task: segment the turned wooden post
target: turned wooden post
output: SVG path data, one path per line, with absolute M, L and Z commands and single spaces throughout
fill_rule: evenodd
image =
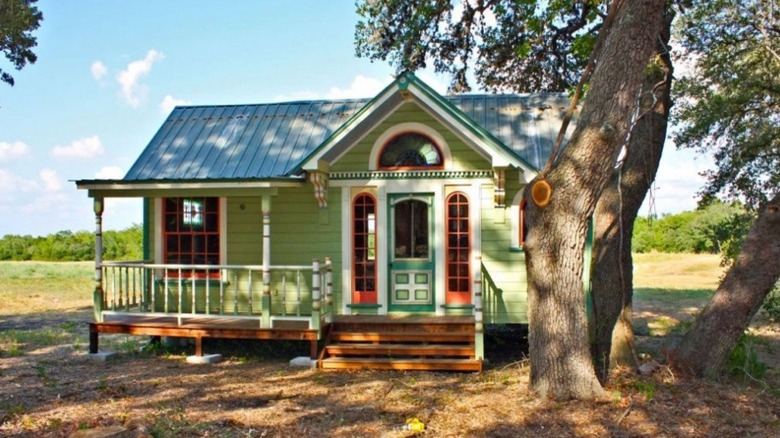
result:
M 261 328 L 271 328 L 271 289 L 270 285 L 271 279 L 270 262 L 271 264 L 270 237 L 270 196 L 262 196 L 262 201 L 263 241 L 263 251 L 262 260 L 263 272 L 262 279 L 263 283 L 262 306 L 262 315 Z
M 311 317 L 312 325 L 312 329 L 319 331 L 321 327 L 320 313 L 321 309 L 321 287 L 320 264 L 319 260 L 314 259 L 312 263 L 313 272 L 312 273 L 312 289 L 311 293 L 312 299 L 312 312 Z
M 102 216 L 104 209 L 104 202 L 103 198 L 94 198 L 93 207 L 95 215 L 95 286 L 93 294 L 93 307 L 94 317 L 96 322 L 103 322 L 104 298 L 102 270 L 102 253 L 103 249 L 102 234 Z
M 474 308 L 475 330 L 475 359 L 484 359 L 484 327 L 483 320 L 482 297 L 482 287 L 481 268 L 476 272 L 473 285 L 474 291 Z

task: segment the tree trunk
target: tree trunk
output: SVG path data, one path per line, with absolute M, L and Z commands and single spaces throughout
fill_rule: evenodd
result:
M 559 399 L 589 399 L 603 396 L 604 392 L 595 374 L 587 337 L 588 330 L 583 285 L 583 270 L 586 232 L 599 195 L 610 177 L 617 155 L 627 135 L 630 116 L 637 105 L 638 90 L 644 79 L 644 69 L 658 39 L 664 7 L 663 0 L 622 0 L 610 32 L 605 40 L 590 82 L 590 89 L 571 139 L 548 174 L 538 176 L 529 186 L 544 178 L 553 189 L 550 203 L 543 207 L 536 206 L 527 191 L 529 236 L 526 242 L 529 318 L 529 349 L 531 365 L 531 388 L 541 396 Z
M 595 213 L 593 256 L 591 268 L 593 311 L 593 323 L 591 327 L 592 350 L 598 378 L 603 384 L 607 381 L 610 368 L 619 365 L 634 369 L 637 365 L 632 325 L 633 269 L 631 250 L 632 244 L 633 225 L 647 192 L 655 178 L 663 149 L 671 104 L 672 65 L 668 45 L 673 13 L 667 10 L 659 44 L 648 67 L 643 86 L 644 95 L 641 108 L 641 117 L 634 126 L 624 163 L 621 168 L 614 172 L 597 203 Z
M 747 237 L 736 260 L 720 284 L 715 294 L 695 321 L 693 326 L 670 356 L 671 363 L 680 371 L 700 376 L 710 376 L 719 371 L 766 297 L 780 277 L 780 192 L 761 211 L 749 230 Z

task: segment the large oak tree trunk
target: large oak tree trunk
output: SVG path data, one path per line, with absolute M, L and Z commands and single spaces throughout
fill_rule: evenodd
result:
M 598 201 L 594 215 L 594 240 L 591 270 L 593 313 L 591 332 L 592 351 L 598 378 L 602 383 L 606 382 L 611 366 L 637 367 L 637 363 L 634 342 L 632 318 L 633 284 L 633 265 L 631 251 L 634 221 L 657 172 L 666 136 L 669 112 L 671 105 L 672 65 L 668 45 L 673 14 L 667 10 L 659 43 L 648 67 L 643 86 L 644 95 L 642 101 L 640 117 L 633 129 L 624 163 L 612 176 Z
M 736 260 L 720 284 L 715 294 L 695 321 L 693 326 L 673 352 L 670 358 L 672 364 L 680 371 L 700 376 L 709 376 L 719 371 L 768 294 L 776 283 L 780 274 L 780 192 L 759 213 L 752 226 Z
M 553 190 L 550 203 L 543 208 L 535 205 L 527 192 L 529 236 L 526 242 L 529 318 L 529 350 L 531 365 L 531 388 L 541 396 L 559 399 L 587 399 L 604 396 L 604 392 L 595 374 L 588 341 L 588 330 L 583 283 L 583 272 L 586 230 L 597 200 L 609 178 L 619 150 L 626 138 L 630 116 L 637 105 L 638 90 L 644 79 L 644 70 L 658 38 L 664 7 L 664 0 L 623 0 L 598 58 L 590 83 L 590 89 L 572 138 L 548 173 L 540 175 L 537 179 L 547 179 Z

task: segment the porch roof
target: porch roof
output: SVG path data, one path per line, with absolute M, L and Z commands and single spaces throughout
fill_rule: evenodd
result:
M 304 160 L 325 143 L 359 112 L 371 103 L 371 99 L 347 99 L 240 105 L 181 106 L 174 109 L 123 179 L 113 182 L 121 184 L 186 181 L 215 182 L 233 180 L 270 182 L 295 176 Z M 440 97 L 467 116 L 470 123 L 487 133 L 507 151 L 536 169 L 541 168 L 551 152 L 568 100 L 565 95 L 556 93 L 533 94 L 475 94 L 444 96 Z M 95 181 L 83 180 L 81 185 L 92 185 Z

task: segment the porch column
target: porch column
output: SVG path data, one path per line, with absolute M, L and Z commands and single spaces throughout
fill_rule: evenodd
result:
M 474 293 L 474 308 L 475 330 L 475 359 L 484 359 L 484 327 L 483 320 L 482 297 L 482 286 L 481 269 L 476 272 L 473 285 Z
M 271 277 L 271 273 L 270 269 L 271 263 L 270 240 L 270 214 L 271 200 L 269 195 L 263 195 L 262 200 L 263 244 L 263 252 L 262 256 L 263 276 L 262 314 L 262 319 L 261 328 L 271 328 L 271 289 L 270 285 Z
M 93 294 L 93 309 L 95 321 L 99 322 L 103 322 L 103 318 L 102 314 L 104 302 L 104 297 L 102 271 L 102 253 L 103 249 L 102 234 L 102 216 L 104 209 L 104 198 L 94 198 L 93 203 L 93 208 L 95 215 L 95 288 Z
M 333 291 L 332 268 L 332 260 L 330 257 L 326 257 L 325 260 L 326 269 L 325 274 L 326 283 L 325 288 L 325 298 L 326 314 L 332 315 L 330 317 L 326 316 L 326 320 L 329 322 L 332 321 L 332 316 L 335 312 L 334 313 L 333 300 Z
M 320 264 L 319 259 L 314 259 L 312 263 L 312 289 L 311 293 L 312 299 L 312 313 L 311 317 L 312 323 L 312 329 L 319 331 L 321 327 L 321 321 L 320 317 L 321 309 L 321 287 Z

